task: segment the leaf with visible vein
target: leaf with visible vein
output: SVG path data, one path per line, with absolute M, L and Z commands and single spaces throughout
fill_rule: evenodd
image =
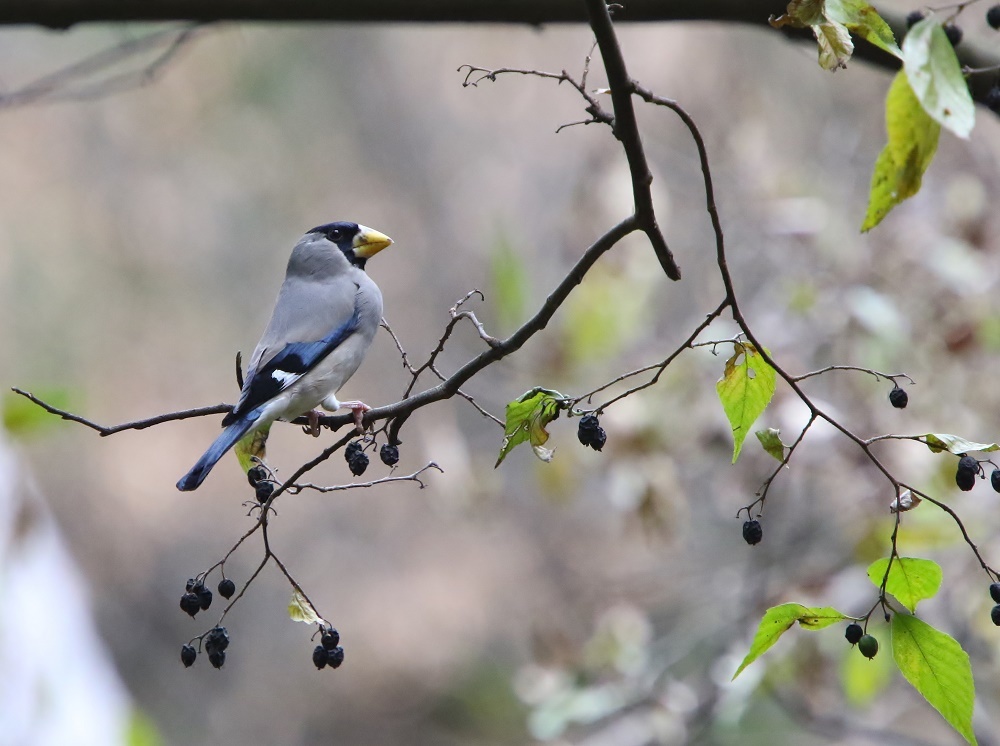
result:
M 886 567 L 889 566 L 889 572 L 886 582 L 886 591 L 891 594 L 913 613 L 920 600 L 934 597 L 940 588 L 943 577 L 941 568 L 937 563 L 927 559 L 904 557 L 895 557 L 889 565 L 889 558 L 879 559 L 870 565 L 867 571 L 868 577 L 877 588 L 881 588 L 882 581 L 886 576 Z
M 913 26 L 907 33 L 902 46 L 902 58 L 907 79 L 916 97 L 929 116 L 961 138 L 968 139 L 975 122 L 975 106 L 959 61 L 952 45 L 943 29 L 939 18 L 931 15 Z
M 920 442 L 925 443 L 932 452 L 937 453 L 947 451 L 956 455 L 961 455 L 971 452 L 990 452 L 1000 450 L 1000 446 L 996 443 L 980 443 L 968 440 L 956 435 L 937 433 L 930 433 L 922 436 Z
M 564 405 L 560 401 L 564 398 L 559 392 L 541 388 L 533 388 L 506 406 L 505 434 L 495 468 L 499 466 L 514 447 L 523 442 L 529 442 L 536 456 L 543 461 L 550 461 L 554 451 L 542 447 L 549 437 L 546 426 L 557 417 Z
M 861 230 L 865 232 L 876 226 L 896 206 L 919 191 L 924 173 L 931 163 L 937 148 L 941 126 L 927 114 L 911 88 L 904 71 L 900 71 L 893 80 L 886 98 L 886 113 L 887 143 L 876 160 L 871 183 L 868 208 Z
M 818 630 L 849 618 L 851 618 L 831 607 L 810 608 L 796 603 L 787 603 L 767 609 L 760 622 L 749 651 L 732 678 L 735 679 L 741 672 L 774 644 L 782 634 L 797 622 L 803 627 L 810 630 Z
M 727 361 L 723 376 L 717 383 L 717 393 L 726 415 L 731 425 L 734 439 L 734 450 L 732 462 L 736 462 L 745 439 L 755 421 L 766 408 L 774 394 L 776 382 L 776 372 L 763 358 L 752 344 L 737 342 L 733 356 Z
M 975 690 L 969 656 L 956 640 L 915 617 L 903 614 L 895 614 L 891 624 L 891 642 L 893 658 L 904 677 L 971 745 L 977 743 L 972 724 Z

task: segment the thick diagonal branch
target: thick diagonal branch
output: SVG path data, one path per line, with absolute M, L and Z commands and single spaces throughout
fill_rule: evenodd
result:
M 680 280 L 680 271 L 657 223 L 654 210 L 651 189 L 653 177 L 648 165 L 639 131 L 632 99 L 634 84 L 628 75 L 623 54 L 616 36 L 606 0 L 586 0 L 590 23 L 597 41 L 607 74 L 615 116 L 613 126 L 614 134 L 624 148 L 630 171 L 636 219 L 648 238 L 664 272 L 673 280 Z

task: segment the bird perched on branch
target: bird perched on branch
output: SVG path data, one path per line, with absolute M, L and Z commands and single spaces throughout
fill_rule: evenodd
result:
M 381 321 L 383 305 L 381 291 L 363 270 L 367 260 L 393 242 L 382 233 L 354 223 L 336 222 L 310 229 L 294 247 L 270 320 L 252 356 L 238 402 L 222 422 L 224 430 L 176 487 L 183 492 L 196 489 L 223 455 L 248 433 L 266 428 L 276 420 L 292 420 L 307 413 L 315 420 L 314 408 L 320 406 L 329 411 L 350 407 L 360 430 L 362 413 L 371 408 L 359 401 L 338 402 L 335 394 L 360 366 Z

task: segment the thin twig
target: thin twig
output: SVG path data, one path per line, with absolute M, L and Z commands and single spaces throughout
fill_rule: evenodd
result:
M 227 413 L 232 410 L 232 405 L 226 404 L 220 404 L 168 413 L 145 419 L 111 426 L 104 426 L 83 417 L 61 409 L 47 403 L 29 392 L 13 386 L 11 391 L 28 399 L 46 411 L 68 421 L 76 422 L 96 431 L 103 437 L 127 430 L 139 430 L 170 421 L 187 419 L 214 414 Z
M 409 481 L 416 482 L 422 490 L 426 486 L 419 476 L 430 469 L 435 469 L 441 473 L 445 472 L 436 462 L 431 462 L 412 474 L 404 476 L 389 476 L 361 483 L 353 483 L 342 485 L 323 486 L 310 483 L 293 484 L 288 487 L 289 494 L 297 494 L 307 489 L 322 493 L 362 488 L 367 488 L 387 483 Z
M 849 365 L 831 365 L 823 368 L 793 377 L 796 382 L 837 370 L 864 372 L 873 376 L 878 380 L 883 379 L 894 381 L 894 384 L 897 378 L 906 378 L 911 384 L 915 383 L 911 377 L 904 373 L 894 374 L 887 374 L 868 368 Z
M 570 406 L 574 407 L 582 400 L 590 400 L 593 395 L 608 388 L 616 383 L 638 374 L 652 370 L 657 370 L 650 380 L 631 388 L 600 405 L 594 411 L 599 414 L 618 401 L 656 384 L 664 370 L 684 351 L 694 346 L 694 341 L 725 309 L 729 304 L 727 300 L 719 304 L 669 356 L 660 363 L 633 371 L 605 384 L 590 392 L 570 401 Z

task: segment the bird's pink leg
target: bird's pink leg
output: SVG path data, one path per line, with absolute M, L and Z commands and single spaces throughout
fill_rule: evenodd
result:
M 319 424 L 320 412 L 316 410 L 311 410 L 305 414 L 308 419 L 308 425 L 303 426 L 303 431 L 315 437 L 319 437 L 321 429 Z
M 352 410 L 354 421 L 359 434 L 363 435 L 365 431 L 362 419 L 364 413 L 373 409 L 370 406 L 360 401 L 347 401 L 339 403 L 342 408 L 348 408 Z

